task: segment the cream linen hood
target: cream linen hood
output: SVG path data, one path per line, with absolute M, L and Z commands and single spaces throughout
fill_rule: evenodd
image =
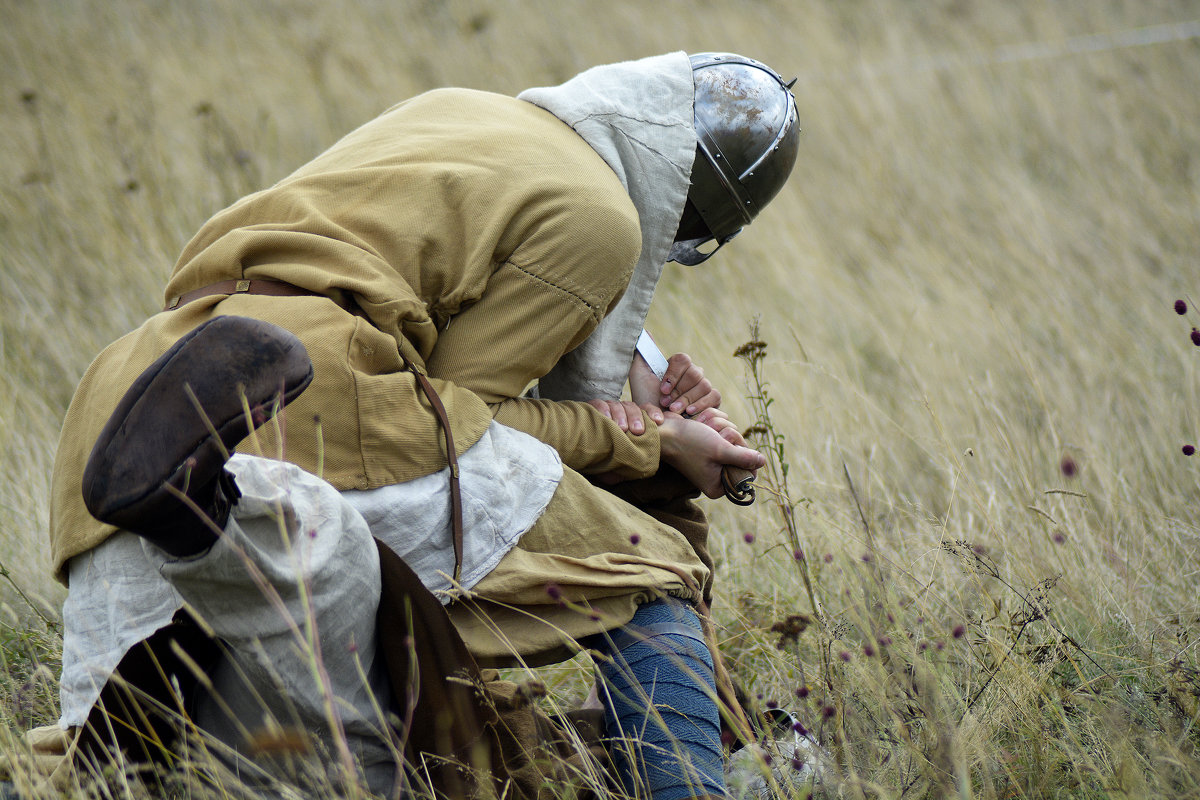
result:
M 517 97 L 547 110 L 572 127 L 612 168 L 630 195 L 639 215 L 643 247 L 626 291 L 615 308 L 579 347 L 566 355 L 539 383 L 539 397 L 562 400 L 616 399 L 625 385 L 637 340 L 678 225 L 690 185 L 690 174 L 696 146 L 693 106 L 694 87 L 689 56 L 681 51 L 639 60 L 595 67 L 556 87 L 532 88 Z

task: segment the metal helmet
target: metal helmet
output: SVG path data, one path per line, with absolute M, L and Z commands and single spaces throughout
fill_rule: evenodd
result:
M 712 236 L 674 243 L 669 258 L 689 266 L 703 262 L 749 223 L 781 189 L 797 160 L 799 127 L 795 99 L 781 76 L 765 65 L 747 57 L 726 53 L 703 53 L 690 56 L 695 87 L 694 116 L 698 143 L 688 198 Z M 718 246 L 706 254 L 696 249 L 713 238 Z

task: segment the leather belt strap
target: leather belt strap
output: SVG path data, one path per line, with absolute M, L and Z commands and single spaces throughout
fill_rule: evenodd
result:
M 172 310 L 203 297 L 222 294 L 229 295 L 241 293 L 272 296 L 323 296 L 319 293 L 304 289 L 285 282 L 270 280 L 237 280 L 231 279 L 209 285 L 171 298 L 163 311 Z
M 407 368 L 413 373 L 431 405 L 444 433 L 450 477 L 453 543 L 455 563 L 454 579 L 457 583 L 461 578 L 464 542 L 462 503 L 457 456 L 447 413 L 439 397 L 422 369 L 412 363 L 400 352 L 401 357 Z
M 458 461 L 451 428 L 445 408 L 436 391 L 421 367 L 413 363 L 401 350 L 399 354 L 405 366 L 415 377 L 419 386 L 429 402 L 444 434 L 450 478 L 453 544 L 455 563 L 454 580 L 461 580 L 464 543 L 463 515 Z M 318 292 L 311 291 L 282 281 L 270 280 L 235 280 L 231 279 L 212 284 L 171 298 L 164 310 L 169 311 L 206 296 L 220 295 L 245 294 L 286 297 L 291 296 L 325 296 Z

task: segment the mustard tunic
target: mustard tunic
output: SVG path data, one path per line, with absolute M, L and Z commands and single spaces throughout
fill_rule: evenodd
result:
M 447 88 L 417 96 L 361 127 L 279 184 L 245 198 L 211 219 L 184 249 L 167 287 L 165 301 L 227 279 L 275 279 L 318 293 L 319 297 L 210 296 L 157 315 L 106 349 L 86 373 L 66 416 L 54 471 L 51 512 L 52 563 L 62 581 L 68 559 L 102 542 L 116 530 L 91 518 L 81 502 L 81 472 L 97 434 L 131 381 L 181 335 L 215 314 L 258 317 L 289 329 L 303 341 L 315 365 L 315 382 L 284 412 L 281 438 L 265 427 L 254 451 L 285 458 L 342 489 L 365 489 L 400 483 L 437 471 L 447 463 L 438 425 L 400 354 L 427 370 L 448 411 L 459 452 L 476 442 L 493 418 L 555 446 L 568 470 L 545 515 L 476 591 L 504 607 L 527 607 L 558 634 L 508 632 L 504 642 L 473 613 L 456 619 L 473 649 L 482 656 L 547 650 L 554 640 L 625 622 L 637 601 L 659 591 L 695 598 L 711 576 L 684 536 L 591 484 L 581 474 L 614 472 L 631 479 L 653 475 L 659 467 L 659 439 L 652 423 L 640 437 L 626 434 L 585 403 L 524 399 L 523 391 L 586 338 L 622 294 L 641 249 L 638 213 L 615 174 L 586 142 L 554 115 L 513 97 Z M 579 608 L 547 594 L 546 584 L 556 579 Z

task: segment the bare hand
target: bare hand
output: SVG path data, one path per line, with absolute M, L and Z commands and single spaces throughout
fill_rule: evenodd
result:
M 614 421 L 620 428 L 624 432 L 640 435 L 646 431 L 642 413 L 643 409 L 655 424 L 661 424 L 664 417 L 663 410 L 651 405 L 640 407 L 635 403 L 630 401 L 593 399 L 587 402 L 606 417 Z
M 677 353 L 668 358 L 668 367 L 662 379 L 658 379 L 640 354 L 636 354 L 629 375 L 631 395 L 634 401 L 643 407 L 649 403 L 685 416 L 696 416 L 708 409 L 720 408 L 721 394 L 704 375 L 702 368 L 695 364 L 687 354 Z
M 755 471 L 765 465 L 766 457 L 745 445 L 745 441 L 735 427 L 727 418 L 715 417 L 710 425 L 668 413 L 660 428 L 662 460 L 675 467 L 709 498 L 721 497 L 724 492 L 721 476 L 722 468 L 727 465 Z
M 727 413 L 719 409 L 711 408 L 705 410 L 694 416 L 692 420 L 706 425 L 721 434 L 723 438 L 738 446 L 747 446 L 737 426 L 729 417 Z
M 720 408 L 721 394 L 704 375 L 703 371 L 686 353 L 677 353 L 668 358 L 668 368 L 661 384 L 659 405 L 673 412 L 688 416 L 694 416 L 710 408 Z

